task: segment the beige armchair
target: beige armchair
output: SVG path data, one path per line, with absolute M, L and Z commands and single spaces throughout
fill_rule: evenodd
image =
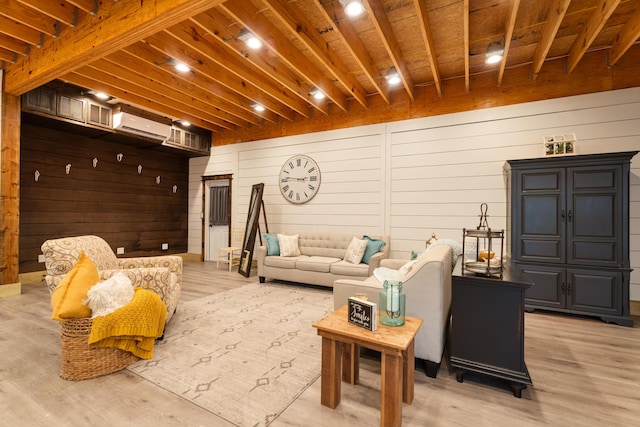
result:
M 399 275 L 398 280 L 403 282 L 403 291 L 406 296 L 406 315 L 423 319 L 423 324 L 415 337 L 415 357 L 424 361 L 426 375 L 435 379 L 443 357 L 450 315 L 451 293 L 452 248 L 446 245 L 439 245 L 427 251 L 409 264 L 411 268 Z M 369 301 L 379 304 L 379 294 L 383 287 L 382 283 L 372 275 L 364 281 L 346 280 L 337 280 L 333 285 L 334 303 L 335 309 L 347 304 L 348 297 L 357 294 L 363 294 L 367 296 Z M 380 266 L 396 270 L 407 264 L 407 260 L 389 259 L 382 259 Z
M 41 249 L 44 256 L 47 273 L 44 279 L 51 293 L 65 275 L 77 263 L 81 250 L 96 264 L 101 281 L 107 279 L 117 272 L 122 272 L 130 278 L 134 287 L 140 287 L 152 290 L 158 294 L 166 305 L 167 311 L 166 322 L 170 319 L 175 311 L 180 296 L 182 279 L 182 257 L 172 255 L 130 258 L 117 258 L 111 248 L 105 240 L 97 236 L 88 235 L 48 240 L 42 244 Z

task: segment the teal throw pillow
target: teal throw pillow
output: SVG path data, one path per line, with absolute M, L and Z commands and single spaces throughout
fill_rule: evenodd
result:
M 277 235 L 270 234 L 265 232 L 264 236 L 266 241 L 267 251 L 267 256 L 279 256 L 280 254 L 280 249 L 278 240 Z
M 378 252 L 386 245 L 386 241 L 371 238 L 365 235 L 363 239 L 367 241 L 367 245 L 361 263 L 369 264 L 369 259 Z

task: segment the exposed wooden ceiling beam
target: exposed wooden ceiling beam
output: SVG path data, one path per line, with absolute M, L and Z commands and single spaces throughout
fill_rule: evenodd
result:
M 91 15 L 98 13 L 99 1 L 97 0 L 65 0 L 69 3 L 88 13 L 93 14 Z
M 438 96 L 442 96 L 442 84 L 440 74 L 433 38 L 431 26 L 429 20 L 426 4 L 423 0 L 414 0 L 414 4 L 417 11 L 417 16 L 420 23 L 420 28 L 422 35 L 422 37 L 426 47 L 426 52 L 430 66 Z
M 14 20 L 35 30 L 54 37 L 58 36 L 60 28 L 58 21 L 12 0 L 0 0 L 0 15 L 4 15 L 6 17 Z
M 567 73 L 571 73 L 575 68 L 595 39 L 609 18 L 613 13 L 621 0 L 599 0 L 597 6 L 576 38 L 570 50 L 567 60 Z
M 612 44 L 611 51 L 609 55 L 609 66 L 614 66 L 617 62 L 627 51 L 640 37 L 640 7 L 638 7 L 634 13 L 616 36 Z
M 74 7 L 67 3 L 62 1 L 40 0 L 16 0 L 20 3 L 52 18 L 72 27 L 77 25 L 78 19 L 78 12 L 76 7 Z
M 341 91 L 317 68 L 308 61 L 304 60 L 296 46 L 272 23 L 259 11 L 253 5 L 246 2 L 231 1 L 220 5 L 223 9 L 260 39 L 267 46 L 288 66 L 293 69 L 312 86 L 310 91 L 316 88 L 320 90 L 343 111 L 347 111 L 347 103 L 345 94 Z M 325 114 L 329 113 L 328 106 L 326 100 L 314 101 L 310 92 L 308 98 L 311 104 Z
M 97 15 L 89 15 L 77 27 L 65 29 L 58 38 L 49 40 L 47 45 L 5 68 L 5 91 L 11 94 L 19 95 L 37 87 L 136 41 L 155 33 L 174 22 L 199 13 L 220 3 L 225 0 L 151 0 L 142 2 L 129 1 L 105 2 Z
M 176 100 L 205 112 L 207 118 L 215 117 L 238 126 L 246 126 L 249 122 L 260 126 L 261 121 L 254 116 L 243 111 L 235 115 L 216 107 L 215 103 L 221 101 L 215 98 L 209 103 L 204 91 L 187 82 L 199 79 L 195 72 L 190 72 L 184 80 L 169 72 L 166 67 L 150 64 L 125 51 L 121 51 L 110 55 L 104 58 L 120 68 L 134 74 L 117 74 L 120 79 L 128 79 L 131 75 L 131 81 L 154 88 L 161 93 L 169 94 L 165 89 L 170 88 Z M 110 67 L 103 70 L 115 74 L 115 70 Z M 221 126 L 224 124 L 213 121 Z
M 14 52 L 5 49 L 0 47 L 0 59 L 1 61 L 5 61 L 13 63 L 17 60 L 17 54 Z
M 246 127 L 249 123 L 234 117 L 230 118 L 229 116 L 223 118 L 210 113 L 211 107 L 179 91 L 174 88 L 152 80 L 128 68 L 122 66 L 122 63 L 110 61 L 111 56 L 96 61 L 89 65 L 93 68 L 109 74 L 118 80 L 126 82 L 128 84 L 143 88 L 145 92 L 149 90 L 158 95 L 165 97 L 171 101 L 167 105 L 177 110 L 183 111 L 224 128 L 228 129 L 232 129 L 237 126 Z M 132 88 L 129 91 L 137 94 L 143 96 L 142 92 L 135 92 Z M 78 73 L 82 73 L 81 69 Z
M 542 67 L 566 13 L 571 0 L 554 0 L 552 5 L 550 7 L 544 28 L 540 40 L 537 45 L 533 56 L 532 67 L 532 76 L 535 81 Z
M 270 96 L 280 102 L 271 102 L 267 106 L 268 96 L 251 99 L 291 122 L 295 119 L 296 113 L 309 118 L 309 106 L 307 92 L 302 88 L 299 78 L 287 67 L 277 60 L 273 55 L 263 54 L 266 49 L 253 50 L 247 49 L 245 44 L 237 39 L 239 32 L 233 21 L 229 21 L 222 13 L 215 9 L 210 10 L 191 18 L 191 22 L 200 27 L 205 33 L 205 38 L 211 42 L 213 47 L 222 53 L 214 55 L 218 58 L 225 58 L 236 57 L 239 61 L 236 68 L 240 76 L 253 75 L 247 66 L 247 62 L 253 64 L 271 83 L 265 87 L 259 88 L 268 92 Z
M 504 50 L 503 57 L 501 62 L 498 76 L 497 85 L 499 88 L 502 84 L 502 80 L 503 78 L 512 37 L 513 35 L 517 15 L 520 3 L 520 0 L 513 0 L 510 11 L 508 15 L 505 30 Z
M 124 51 L 129 53 L 140 60 L 157 68 L 158 72 L 162 72 L 171 77 L 172 84 L 179 90 L 184 91 L 201 100 L 212 105 L 212 108 L 234 115 L 252 123 L 260 122 L 249 107 L 250 106 L 242 106 L 247 103 L 247 99 L 243 96 L 241 96 L 203 74 L 198 72 L 190 74 L 186 76 L 173 71 L 173 67 L 161 66 L 157 66 L 158 63 L 166 62 L 168 58 L 165 53 L 153 48 L 150 44 L 141 42 L 126 47 Z M 160 77 L 159 80 L 166 81 Z
M 324 64 L 334 77 L 365 109 L 368 108 L 367 94 L 362 86 L 349 72 L 334 50 L 330 49 L 324 38 L 320 35 L 318 31 L 309 20 L 301 13 L 295 3 L 293 6 L 282 0 L 263 0 L 272 13 L 278 18 L 285 28 L 292 32 L 313 55 L 320 62 Z
M 176 111 L 181 111 L 227 129 L 233 129 L 234 125 L 211 116 L 204 118 L 202 112 L 196 108 L 182 102 L 172 89 L 167 87 L 161 88 L 156 84 L 140 85 L 141 82 L 144 77 L 135 76 L 131 71 L 121 69 L 119 65 L 112 63 L 105 59 L 99 59 L 90 65 L 77 69 L 75 73 L 118 88 L 132 95 L 147 99 L 156 103 L 164 105 Z
M 464 70 L 465 92 L 470 92 L 470 45 L 469 22 L 469 0 L 464 0 L 463 5 L 463 26 L 464 48 Z
M 40 32 L 4 16 L 0 15 L 0 32 L 15 38 L 31 45 L 39 47 L 43 44 L 44 34 Z
M 323 4 L 319 1 L 313 3 L 322 14 L 328 25 L 336 28 L 338 37 L 342 40 L 344 47 L 348 50 L 363 72 L 366 77 L 375 88 L 387 104 L 390 104 L 390 88 L 381 72 L 376 66 L 374 61 L 359 37 L 355 28 L 349 19 L 346 19 L 343 6 L 336 6 L 336 2 L 327 2 Z
M 222 128 L 216 126 L 211 123 L 161 104 L 158 104 L 148 99 L 131 94 L 108 83 L 104 83 L 75 73 L 70 73 L 60 78 L 64 82 L 73 84 L 80 87 L 91 87 L 95 90 L 110 94 L 118 99 L 126 99 L 132 105 L 170 117 L 177 117 L 186 120 L 199 127 L 218 133 L 222 133 Z
M 29 52 L 29 48 L 27 44 L 23 42 L 20 42 L 13 38 L 4 34 L 0 34 L 0 47 L 11 51 L 21 55 L 25 55 Z
M 404 87 L 411 100 L 415 100 L 414 84 L 401 51 L 397 40 L 395 36 L 381 0 L 362 0 L 371 13 L 370 18 L 392 62 L 402 81 Z
M 198 64 L 192 65 L 199 70 L 206 65 L 216 68 L 220 71 L 208 75 L 246 98 L 245 107 L 250 109 L 253 102 L 258 102 L 269 110 L 288 119 L 292 119 L 293 115 L 289 108 L 283 108 L 283 105 L 294 105 L 303 111 L 307 110 L 306 103 L 286 93 L 263 71 L 234 53 L 231 48 L 212 37 L 207 37 L 202 29 L 190 20 L 166 29 L 166 33 L 186 48 L 182 51 L 182 56 L 187 55 L 192 62 L 197 58 Z M 162 43 L 157 37 L 154 44 Z M 172 48 L 168 45 L 167 50 Z

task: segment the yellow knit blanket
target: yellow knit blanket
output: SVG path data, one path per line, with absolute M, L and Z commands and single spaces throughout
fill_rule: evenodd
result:
M 89 346 L 106 347 L 115 347 L 129 352 L 142 359 L 152 359 L 155 339 L 161 336 L 164 329 L 166 314 L 166 306 L 155 292 L 141 288 L 136 288 L 133 300 L 125 306 L 107 315 L 94 318 L 88 342 Z

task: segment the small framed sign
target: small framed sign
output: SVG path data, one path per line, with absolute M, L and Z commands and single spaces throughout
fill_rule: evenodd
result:
M 576 138 L 575 134 L 565 134 L 563 135 L 545 136 L 543 139 L 543 150 L 545 156 L 566 155 L 575 154 Z
M 354 297 L 348 297 L 348 321 L 358 326 L 362 327 L 371 331 L 375 331 L 377 328 L 377 304 Z

